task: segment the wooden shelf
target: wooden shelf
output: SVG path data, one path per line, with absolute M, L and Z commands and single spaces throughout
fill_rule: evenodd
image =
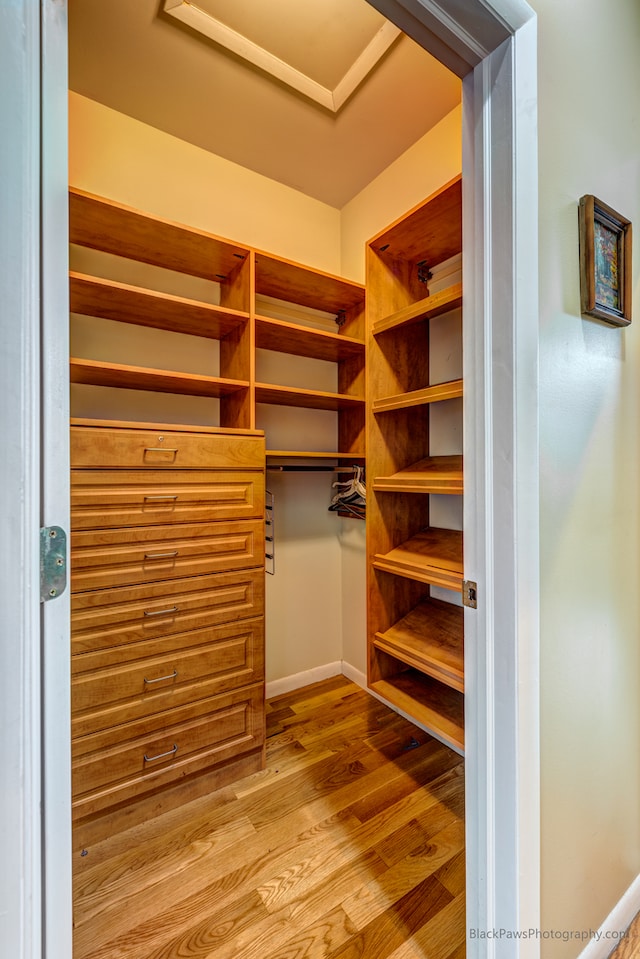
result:
M 418 205 L 373 238 L 369 244 L 372 250 L 387 257 L 415 262 L 426 261 L 427 267 L 438 264 L 461 252 L 462 246 L 462 180 L 459 175 L 430 196 L 428 200 Z
M 249 248 L 232 243 L 209 233 L 145 213 L 138 210 L 72 187 L 69 192 L 69 210 L 70 242 L 162 267 L 224 283 L 237 268 L 249 255 Z
M 70 378 L 72 383 L 181 394 L 215 398 L 229 395 L 248 388 L 249 383 L 245 381 L 145 368 L 98 361 L 70 358 Z
M 460 692 L 464 690 L 463 608 L 431 598 L 421 603 L 398 622 L 384 632 L 376 632 L 374 642 L 375 647 Z
M 142 326 L 155 328 L 220 340 L 248 320 L 248 314 L 238 311 L 177 296 L 148 290 L 109 280 L 70 272 L 70 312 Z
M 365 399 L 355 396 L 265 384 L 256 383 L 255 391 L 256 403 L 262 403 L 320 410 L 337 411 L 352 409 L 364 409 Z
M 400 492 L 433 493 L 460 495 L 463 491 L 463 463 L 461 454 L 450 456 L 427 457 L 389 476 L 375 477 L 372 486 L 375 491 Z
M 385 554 L 374 554 L 373 565 L 376 569 L 425 583 L 461 592 L 463 577 L 462 532 L 431 527 L 422 531 Z
M 364 362 L 365 342 L 335 333 L 309 328 L 283 321 L 256 316 L 256 347 L 269 350 L 330 361 L 337 361 L 354 357 L 362 357 Z
M 381 398 L 374 400 L 371 407 L 374 414 L 390 412 L 458 398 L 463 395 L 463 382 L 461 378 L 427 387 L 423 389 Z
M 370 684 L 370 688 L 387 702 L 401 710 L 443 741 L 463 753 L 464 748 L 464 698 L 463 694 L 419 673 L 409 670 L 383 680 L 379 680 Z
M 381 318 L 374 322 L 372 331 L 374 336 L 414 323 L 430 319 L 461 307 L 462 303 L 462 284 L 456 284 L 451 287 L 427 297 L 388 316 Z
M 295 263 L 291 261 L 262 252 L 256 252 L 256 291 L 258 295 L 271 296 L 289 302 L 336 314 L 364 308 L 365 288 L 361 284 Z

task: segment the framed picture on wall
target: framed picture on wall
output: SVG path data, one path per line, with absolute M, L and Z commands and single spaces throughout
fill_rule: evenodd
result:
M 631 222 L 592 195 L 584 195 L 579 202 L 580 285 L 581 291 L 581 311 L 584 316 L 594 317 L 616 326 L 625 326 L 631 323 L 631 253 L 632 233 Z

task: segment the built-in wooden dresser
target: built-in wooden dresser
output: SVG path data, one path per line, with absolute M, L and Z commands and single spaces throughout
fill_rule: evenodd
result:
M 73 815 L 77 825 L 116 810 L 129 809 L 134 801 L 172 795 L 171 806 L 186 796 L 212 789 L 264 767 L 264 437 L 258 432 L 225 429 L 130 426 L 74 421 L 71 430 L 72 745 Z

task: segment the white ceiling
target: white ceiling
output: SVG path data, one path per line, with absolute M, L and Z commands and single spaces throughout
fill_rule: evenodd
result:
M 388 23 L 364 0 L 195 0 L 189 4 L 176 0 L 69 0 L 69 32 L 70 88 L 76 92 L 339 208 L 460 102 L 460 81 L 404 34 L 395 39 Z M 209 28 L 209 38 L 170 14 L 190 14 L 192 22 Z

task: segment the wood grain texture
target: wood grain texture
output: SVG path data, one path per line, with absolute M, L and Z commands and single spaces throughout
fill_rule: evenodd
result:
M 447 959 L 464 941 L 464 905 L 459 883 L 463 872 L 463 764 L 458 756 L 344 678 L 337 677 L 270 700 L 267 705 L 267 768 L 234 784 L 108 836 L 85 849 L 74 847 L 74 959 L 238 959 L 286 959 L 290 957 L 393 959 L 417 959 L 431 954 Z

